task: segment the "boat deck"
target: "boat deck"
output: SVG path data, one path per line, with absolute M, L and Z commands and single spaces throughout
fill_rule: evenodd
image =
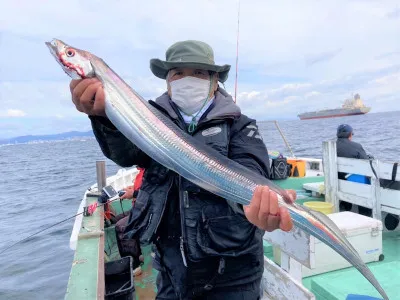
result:
M 95 299 L 103 293 L 104 282 L 102 272 L 102 263 L 120 258 L 116 242 L 114 226 L 104 228 L 104 235 L 102 235 L 103 224 L 102 209 L 98 208 L 92 217 L 84 217 L 77 248 L 72 266 L 69 282 L 65 299 Z M 353 267 L 338 270 L 305 278 L 303 278 L 303 285 L 315 295 L 317 300 L 344 300 L 350 294 L 360 294 L 379 297 L 372 285 Z M 383 253 L 385 257 L 384 261 L 369 263 L 368 265 L 387 293 L 390 299 L 400 299 L 400 232 L 383 232 Z M 156 281 L 157 271 L 152 268 L 151 247 L 141 248 L 145 259 L 142 268 L 143 274 L 135 277 L 136 299 L 155 299 L 156 291 Z M 291 178 L 274 181 L 283 188 L 296 190 L 298 195 L 297 202 L 301 204 L 307 201 L 324 201 L 324 197 L 312 197 L 311 193 L 303 189 L 304 183 L 323 182 L 324 177 Z M 264 255 L 273 260 L 273 247 L 265 242 L 264 247 Z M 123 201 L 124 212 L 131 208 L 131 201 Z M 119 203 L 113 202 L 113 206 L 118 213 L 122 212 Z M 88 197 L 87 205 L 97 201 L 95 197 Z
M 134 277 L 136 299 L 145 300 L 155 299 L 156 293 L 156 283 L 157 271 L 152 268 L 151 246 L 142 247 L 142 251 L 144 258 L 144 262 L 142 266 L 142 274 Z M 115 225 L 105 228 L 105 251 L 106 255 L 105 257 L 105 261 L 110 261 L 119 259 L 120 255 L 118 249 L 115 232 Z M 123 208 L 125 212 L 129 210 L 131 206 L 131 202 L 126 200 L 124 202 Z M 122 213 L 119 203 L 113 202 L 113 207 L 118 213 Z
M 156 293 L 156 283 L 157 271 L 152 268 L 151 246 L 143 247 L 142 246 L 142 250 L 144 258 L 144 262 L 142 266 L 142 274 L 134 277 L 136 299 L 145 300 L 155 299 Z M 115 231 L 115 225 L 110 227 L 106 228 L 106 235 L 105 250 L 107 254 L 105 258 L 111 261 L 120 258 L 116 240 Z
M 362 276 L 360 272 L 353 267 L 347 268 L 303 278 L 303 285 L 313 293 L 317 300 L 345 300 L 349 294 L 362 295 L 373 297 L 377 297 L 377 299 L 382 299 L 379 294 L 371 284 Z M 367 264 L 380 283 L 387 294 L 390 300 L 400 300 L 400 231 L 391 232 L 383 231 L 383 248 L 384 260 L 379 262 L 372 262 Z M 304 178 L 289 178 L 277 183 L 283 188 L 296 190 L 300 199 L 296 202 L 302 204 L 306 201 L 325 201 L 321 192 L 320 197 L 313 197 L 302 189 L 306 186 L 318 187 L 323 184 L 324 178 L 318 177 L 306 177 Z M 264 241 L 264 255 L 274 261 L 273 251 L 273 247 Z
M 157 271 L 152 267 L 151 246 L 141 248 L 145 259 L 143 266 L 142 267 L 143 274 L 134 277 L 136 293 L 136 299 L 144 300 L 155 299 L 156 291 L 156 283 Z M 324 178 L 320 176 L 314 176 L 316 177 L 293 178 L 289 178 L 285 180 L 276 180 L 275 182 L 280 186 L 286 189 L 292 189 L 296 190 L 300 199 L 296 202 L 301 203 L 307 201 L 324 201 L 324 198 L 317 198 L 313 197 L 303 189 L 303 184 L 313 182 L 323 182 Z M 105 261 L 111 260 L 115 260 L 120 258 L 116 241 L 114 226 L 105 228 L 105 253 L 106 251 Z M 264 251 L 265 255 L 272 258 L 272 247 L 265 243 Z M 123 205 L 124 211 L 129 211 L 131 203 L 128 201 L 124 201 Z M 114 201 L 113 206 L 117 213 L 122 213 L 119 203 L 115 202 Z
M 345 300 L 348 294 L 366 295 L 380 299 L 380 295 L 370 283 L 362 276 L 360 272 L 353 267 L 342 269 L 305 278 L 303 278 L 303 285 L 313 293 L 317 300 Z M 373 262 L 367 264 L 377 279 L 382 285 L 390 300 L 400 299 L 400 295 L 399 291 L 400 285 L 400 232 L 383 232 L 383 253 L 385 257 L 383 261 L 379 262 Z M 274 261 L 273 246 L 264 241 L 264 255 Z
M 303 279 L 303 283 L 311 292 L 315 294 L 317 300 L 344 300 L 349 294 L 366 295 L 380 299 L 380 295 L 370 283 L 353 267 L 334 271 L 309 277 Z M 383 253 L 385 257 L 383 261 L 379 262 L 373 262 L 367 264 L 380 283 L 387 294 L 390 300 L 400 299 L 400 232 L 383 232 Z

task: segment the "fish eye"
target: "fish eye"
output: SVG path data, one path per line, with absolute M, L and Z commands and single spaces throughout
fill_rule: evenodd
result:
M 75 50 L 70 48 L 66 50 L 66 55 L 69 57 L 73 57 L 75 54 Z

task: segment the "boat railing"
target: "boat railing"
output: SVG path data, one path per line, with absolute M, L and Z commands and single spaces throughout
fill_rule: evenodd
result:
M 92 185 L 84 194 L 77 212 L 78 215 L 75 219 L 72 232 L 70 238 L 70 248 L 75 251 L 76 249 L 78 238 L 79 233 L 82 227 L 83 214 L 79 214 L 83 212 L 85 206 L 87 206 L 87 199 L 88 195 L 93 195 L 101 193 L 102 188 L 107 185 L 111 185 L 117 191 L 130 185 L 132 185 L 133 180 L 139 172 L 136 168 L 124 169 L 126 168 L 119 169 L 116 174 L 106 178 L 105 161 L 101 160 L 96 162 L 97 183 Z
M 387 214 L 392 214 L 400 217 L 400 190 L 392 187 L 400 186 L 400 168 L 396 168 L 398 163 L 394 162 L 389 162 L 376 159 L 366 160 L 337 157 L 336 144 L 335 139 L 323 142 L 323 159 L 325 194 L 326 201 L 334 204 L 334 212 L 339 212 L 339 201 L 345 201 L 352 204 L 365 207 L 372 210 L 372 217 L 384 221 Z M 347 180 L 338 179 L 338 172 L 355 175 L 356 181 L 348 177 Z M 388 184 L 382 184 L 382 182 L 388 182 Z M 396 227 L 400 230 L 400 226 Z
M 314 294 L 307 289 L 302 283 L 302 272 L 303 266 L 311 269 L 315 267 L 314 244 L 314 238 L 300 229 L 296 228 L 289 232 L 284 232 L 278 229 L 272 232 L 266 232 L 263 239 L 276 247 L 279 247 L 280 253 L 280 266 L 271 260 L 264 256 L 264 272 L 262 280 L 262 288 L 265 296 L 261 299 L 290 299 L 307 300 L 316 299 Z
M 75 218 L 74 228 L 70 240 L 70 248 L 75 251 L 66 293 L 64 300 L 89 299 L 104 299 L 105 291 L 104 263 L 106 259 L 105 256 L 105 244 L 106 242 L 104 226 L 104 211 L 102 206 L 98 206 L 91 216 L 84 216 L 81 214 Z M 85 193 L 77 213 L 83 212 L 83 207 L 94 204 L 98 202 L 98 197 L 101 192 L 101 188 L 107 185 L 111 185 L 117 191 L 127 186 L 132 185 L 133 180 L 138 173 L 137 168 L 121 169 L 114 175 L 105 178 L 105 161 L 96 161 L 97 183 L 92 185 Z

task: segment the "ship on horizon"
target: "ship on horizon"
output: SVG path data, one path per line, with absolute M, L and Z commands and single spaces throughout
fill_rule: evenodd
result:
M 318 110 L 320 111 L 307 112 L 299 114 L 298 117 L 302 120 L 312 119 L 327 118 L 339 117 L 357 115 L 365 114 L 370 112 L 371 108 L 364 105 L 363 101 L 361 99 L 359 94 L 355 94 L 353 99 L 346 99 L 343 104 L 341 108 L 332 109 Z

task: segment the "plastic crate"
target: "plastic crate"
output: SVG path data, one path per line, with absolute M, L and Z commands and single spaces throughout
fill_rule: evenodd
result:
M 136 299 L 135 292 L 134 279 L 132 267 L 132 257 L 127 256 L 117 260 L 105 263 L 105 300 L 131 300 Z

